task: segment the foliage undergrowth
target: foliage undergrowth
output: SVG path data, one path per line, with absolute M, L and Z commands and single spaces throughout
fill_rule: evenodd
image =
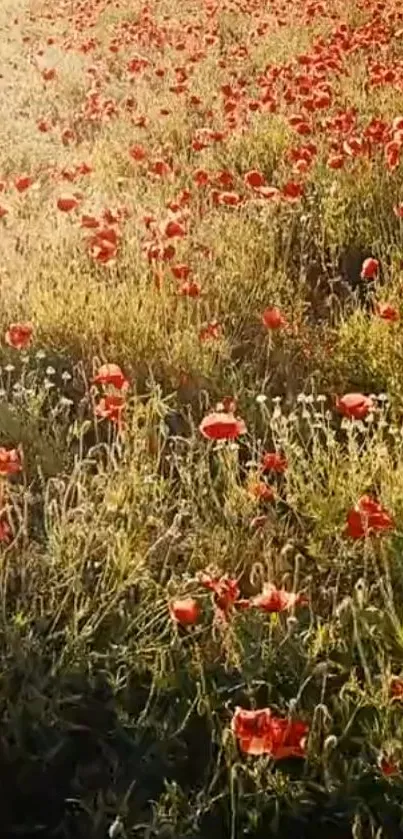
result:
M 402 13 L 394 0 L 263 2 L 141 2 L 2 0 L 0 20 L 0 195 L 1 259 L 0 446 L 17 456 L 21 469 L 0 467 L 1 820 L 3 836 L 177 839 L 299 837 L 374 839 L 403 836 L 403 463 L 402 194 L 403 97 Z M 310 727 L 302 758 L 247 754 L 230 726 L 238 707 L 303 721 Z M 232 608 L 223 614 L 201 580 L 203 572 L 237 581 L 241 600 L 250 603 L 269 585 L 303 595 L 290 609 Z M 217 442 L 200 433 L 201 421 L 230 397 L 247 430 L 236 439 Z M 378 500 L 389 519 L 384 533 L 354 539 L 346 523 L 363 495 Z M 340 397 L 361 392 L 372 406 L 361 418 L 341 417 Z M 194 597 L 202 613 L 187 627 L 174 619 L 172 603 Z M 117 390 L 93 381 L 104 364 L 121 367 L 128 384 Z M 101 415 L 107 394 L 124 400 L 124 423 Z M 262 458 L 266 452 L 281 453 L 287 468 L 262 476 Z M 24 347 L 10 339 L 10 323 L 33 327 Z M 362 276 L 368 258 L 378 260 L 372 277 Z M 264 314 L 273 308 L 281 317 L 275 329 Z M 247 176 L 260 176 L 263 193 Z

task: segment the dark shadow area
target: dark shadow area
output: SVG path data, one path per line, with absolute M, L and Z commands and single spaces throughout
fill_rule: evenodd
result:
M 123 837 L 150 836 L 160 839 L 227 839 L 234 835 L 233 803 L 228 784 L 228 773 L 212 734 L 209 719 L 194 712 L 189 715 L 181 729 L 173 733 L 164 730 L 163 722 L 179 698 L 173 692 L 161 693 L 153 704 L 153 713 L 148 717 L 150 681 L 133 676 L 120 696 L 115 696 L 103 674 L 92 677 L 76 672 L 54 682 L 49 679 L 46 695 L 38 695 L 24 686 L 25 701 L 20 700 L 14 707 L 3 705 L 0 746 L 0 781 L 1 835 L 5 838 L 104 839 L 118 814 L 122 818 Z M 403 787 L 369 774 L 357 780 L 345 781 L 326 792 L 310 778 L 304 781 L 304 795 L 296 801 L 278 800 L 247 782 L 248 806 L 244 804 L 242 796 L 236 801 L 235 836 L 253 839 L 318 839 L 324 835 L 330 839 L 350 839 L 354 815 L 362 813 L 362 823 L 368 825 L 368 839 L 374 835 L 371 825 L 383 830 L 382 836 L 397 839 L 402 836 Z M 303 779 L 303 762 L 287 760 L 282 767 L 292 781 Z M 158 809 L 170 785 L 176 790 L 176 800 L 186 804 Z M 214 793 L 201 812 L 193 804 L 209 788 L 214 773 Z M 231 702 L 241 700 L 230 685 L 239 674 L 225 677 Z M 249 818 L 251 809 L 256 811 L 255 820 Z

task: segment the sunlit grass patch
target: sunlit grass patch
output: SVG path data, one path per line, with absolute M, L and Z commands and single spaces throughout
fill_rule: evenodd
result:
M 313 838 L 325 831 L 335 839 L 384 839 L 401 836 L 403 591 L 401 577 L 403 486 L 401 351 L 402 113 L 399 12 L 392 4 L 293 3 L 149 4 L 6 2 L 0 8 L 0 123 L 0 215 L 2 307 L 0 317 L 0 602 L 3 739 L 4 835 L 125 836 L 139 834 L 162 839 Z

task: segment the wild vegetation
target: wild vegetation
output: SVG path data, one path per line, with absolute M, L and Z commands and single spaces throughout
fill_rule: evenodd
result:
M 403 305 L 403 12 L 397 0 L 271 0 L 79 0 L 3 0 L 0 10 L 0 280 L 0 619 L 1 704 L 0 775 L 2 835 L 10 837 L 191 839 L 262 837 L 372 839 L 403 837 Z

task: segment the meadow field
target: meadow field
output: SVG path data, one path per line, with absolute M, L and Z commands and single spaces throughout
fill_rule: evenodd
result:
M 400 839 L 403 828 L 403 5 L 393 0 L 4 0 L 0 7 L 0 729 L 0 832 L 4 839 L 312 839 Z

